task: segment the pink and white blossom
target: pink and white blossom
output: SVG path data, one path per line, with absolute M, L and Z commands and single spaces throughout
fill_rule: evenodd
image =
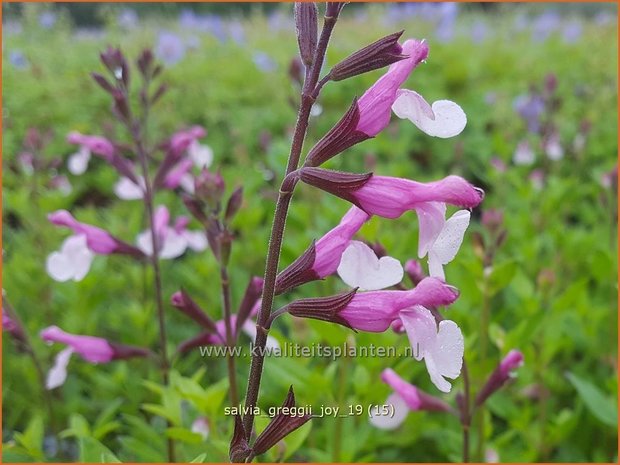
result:
M 170 259 L 179 257 L 189 248 L 197 252 L 207 249 L 207 241 L 202 231 L 191 231 L 186 228 L 189 221 L 186 217 L 179 217 L 175 225 L 170 226 L 170 215 L 168 210 L 164 205 L 157 208 L 154 217 L 154 225 L 157 236 L 159 251 L 159 257 L 163 259 Z M 139 234 L 136 240 L 137 247 L 145 254 L 150 256 L 153 252 L 153 247 L 151 231 L 147 230 Z
M 428 57 L 428 46 L 425 41 L 407 40 L 402 46 L 402 54 L 409 57 L 391 65 L 385 74 L 358 99 L 358 106 L 360 117 L 356 129 L 361 132 L 372 137 L 378 134 L 389 124 L 392 106 L 397 98 L 397 91 L 417 66 Z
M 394 391 L 383 404 L 393 406 L 393 415 L 375 415 L 370 418 L 370 423 L 377 428 L 389 430 L 397 428 L 403 422 L 410 411 L 442 411 L 447 412 L 451 410 L 450 406 L 441 400 L 424 392 L 415 386 L 405 381 L 393 370 L 388 368 L 383 371 L 381 375 L 382 381 L 390 386 Z
M 418 210 L 422 208 L 427 208 L 428 202 L 440 202 L 467 208 L 474 208 L 481 202 L 484 196 L 483 192 L 469 183 L 461 177 L 452 175 L 438 181 L 423 183 L 401 178 L 382 176 L 373 176 L 360 188 L 352 192 L 351 196 L 363 210 L 370 214 L 392 219 L 400 217 L 404 213 L 410 210 Z
M 337 314 L 340 318 L 346 321 L 351 328 L 371 332 L 385 332 L 394 321 L 400 318 L 401 311 L 417 306 L 432 307 L 451 305 L 458 297 L 458 292 L 454 287 L 450 286 L 435 278 L 427 278 L 422 281 L 412 290 L 387 290 L 356 293 L 348 304 Z
M 39 333 L 42 340 L 48 343 L 59 343 L 69 346 L 57 354 L 54 365 L 48 373 L 46 381 L 46 389 L 53 389 L 63 384 L 67 376 L 67 368 L 71 355 L 74 353 L 78 354 L 82 359 L 91 363 L 107 363 L 114 360 L 148 356 L 150 352 L 143 348 L 112 343 L 103 338 L 90 336 L 72 334 L 64 331 L 56 326 L 51 326 L 44 329 Z
M 343 217 L 338 225 L 327 233 L 316 242 L 315 247 L 315 258 L 312 268 L 321 279 L 336 272 L 341 261 L 341 258 L 344 252 L 349 245 L 353 237 L 359 230 L 370 218 L 368 214 L 353 205 Z

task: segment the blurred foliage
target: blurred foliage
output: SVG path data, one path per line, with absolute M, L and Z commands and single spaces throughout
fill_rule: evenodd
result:
M 330 162 L 330 167 L 353 171 L 367 170 L 424 181 L 458 173 L 487 191 L 456 260 L 447 267 L 447 280 L 462 292 L 448 314 L 463 329 L 472 379 L 476 390 L 507 350 L 519 347 L 527 360 L 516 380 L 489 400 L 482 432 L 487 444 L 482 454 L 498 454 L 500 461 L 617 461 L 617 406 L 617 205 L 613 183 L 605 182 L 617 163 L 617 25 L 614 5 L 563 7 L 555 29 L 542 41 L 532 31 L 546 7 L 501 5 L 488 12 L 466 7 L 456 16 L 452 39 L 439 40 L 435 21 L 388 6 L 370 4 L 364 8 L 345 8 L 328 54 L 327 66 L 381 35 L 405 28 L 405 36 L 427 37 L 431 50 L 428 62 L 414 72 L 405 87 L 417 90 L 430 101 L 447 98 L 458 102 L 468 115 L 468 126 L 458 138 L 432 139 L 396 117 L 384 133 Z M 66 5 L 13 4 L 3 32 L 3 287 L 30 335 L 36 353 L 47 369 L 58 349 L 46 347 L 36 336 L 42 328 L 55 323 L 67 331 L 157 348 L 158 333 L 148 271 L 122 257 L 97 257 L 88 276 L 81 282 L 54 283 L 45 271 L 45 257 L 58 247 L 67 233 L 46 222 L 47 213 L 65 207 L 81 220 L 102 226 L 130 242 L 144 228 L 141 204 L 116 200 L 112 189 L 118 175 L 97 158 L 84 176 L 70 176 L 63 161 L 76 150 L 64 140 L 70 130 L 127 138 L 109 114 L 109 100 L 91 80 L 88 73 L 101 70 L 97 55 L 107 44 L 119 44 L 130 58 L 156 44 L 161 30 L 177 32 L 188 45 L 184 57 L 163 72 L 171 89 L 154 111 L 149 137 L 159 141 L 182 127 L 201 123 L 230 190 L 241 183 L 245 190 L 244 208 L 233 224 L 237 235 L 232 256 L 233 301 L 238 304 L 250 275 L 262 275 L 277 185 L 289 147 L 298 93 L 287 72 L 296 51 L 290 5 L 274 5 L 268 16 L 250 6 L 245 18 L 223 22 L 224 38 L 213 29 L 193 29 L 180 25 L 175 15 L 186 5 L 160 5 L 161 11 L 145 13 L 150 5 L 131 5 L 139 13 L 132 24 L 120 22 L 119 5 L 75 5 L 70 16 Z M 233 420 L 223 415 L 227 388 L 224 363 L 192 354 L 175 360 L 172 385 L 163 388 L 158 371 L 139 359 L 96 366 L 74 358 L 65 386 L 52 392 L 53 419 L 47 409 L 35 368 L 6 335 L 3 339 L 3 461 L 164 461 L 166 435 L 177 441 L 179 461 L 225 461 Z M 458 420 L 448 415 L 415 412 L 394 433 L 374 429 L 362 415 L 337 420 L 317 419 L 282 446 L 288 461 L 460 461 L 461 435 Z M 261 388 L 261 408 L 280 404 L 291 383 L 301 405 L 382 404 L 391 390 L 378 379 L 387 366 L 426 391 L 437 394 L 422 364 L 410 359 L 305 359 L 269 358 Z M 346 203 L 301 185 L 289 216 L 282 261 L 286 265 L 337 222 L 347 207 Z M 163 263 L 165 297 L 183 286 L 218 320 L 220 305 L 216 264 L 208 253 L 188 255 Z M 382 334 L 356 333 L 321 322 L 280 318 L 272 333 L 281 342 L 407 346 L 406 339 L 389 331 Z M 553 109 L 543 114 L 544 123 L 558 132 L 565 156 L 557 161 L 546 158 L 541 135 L 530 133 L 513 106 L 516 98 L 529 92 L 543 93 L 548 75 L 557 78 Z M 381 71 L 327 86 L 319 101 L 323 114 L 312 119 L 307 146 L 321 137 Z M 418 222 L 412 213 L 392 222 L 374 218 L 362 231 L 363 238 L 380 241 L 392 256 L 404 261 L 416 255 Z M 38 158 L 63 160 L 59 166 L 31 173 L 19 168 L 24 139 L 30 127 L 50 136 Z M 481 210 L 502 210 L 507 237 L 487 264 L 474 233 L 490 239 L 479 218 Z M 191 322 L 167 306 L 170 349 L 198 332 Z M 333 293 L 345 287 L 336 277 L 298 289 L 278 300 Z M 532 165 L 516 165 L 512 159 L 518 143 L 528 140 L 537 158 Z M 169 191 L 157 198 L 177 215 L 186 213 L 180 199 Z M 190 428 L 197 416 L 207 416 L 211 432 L 206 442 Z M 67 194 L 48 185 L 54 174 L 68 175 L 73 190 Z M 73 28 L 79 7 L 92 23 L 105 23 L 104 29 Z M 583 29 L 575 41 L 561 28 L 577 20 Z M 239 387 L 245 387 L 249 358 L 238 361 Z M 450 402 L 462 388 L 462 380 L 456 380 Z M 55 21 L 40 19 L 53 8 Z M 219 12 L 213 4 L 202 11 Z

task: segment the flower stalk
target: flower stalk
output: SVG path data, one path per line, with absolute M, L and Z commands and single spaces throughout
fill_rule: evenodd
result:
M 319 40 L 315 50 L 312 65 L 307 73 L 303 87 L 293 139 L 287 165 L 285 176 L 279 191 L 270 238 L 265 271 L 262 301 L 257 320 L 257 333 L 255 343 L 257 349 L 252 358 L 251 366 L 246 395 L 246 414 L 243 419 L 243 424 L 246 441 L 250 439 L 252 433 L 254 417 L 252 412 L 257 403 L 264 362 L 264 350 L 269 332 L 270 320 L 276 288 L 276 280 L 283 238 L 288 210 L 297 181 L 297 177 L 291 174 L 297 170 L 305 137 L 307 132 L 310 113 L 318 93 L 316 88 L 330 38 L 338 17 L 339 9 L 331 7 L 325 16 L 323 26 Z

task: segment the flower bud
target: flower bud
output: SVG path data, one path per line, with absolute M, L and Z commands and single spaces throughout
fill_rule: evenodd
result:
M 188 195 L 184 194 L 182 196 L 182 200 L 184 204 L 190 213 L 203 225 L 207 224 L 208 220 L 207 216 L 203 210 L 203 206 L 200 201 Z
M 476 398 L 476 406 L 482 405 L 488 397 L 498 390 L 510 379 L 514 376 L 513 371 L 523 365 L 523 354 L 517 350 L 511 350 L 504 358 L 490 376 Z
M 219 172 L 215 173 L 211 172 L 204 167 L 200 174 L 195 178 L 195 191 L 196 197 L 203 201 L 211 207 L 216 207 L 220 202 L 225 190 L 225 183 L 223 178 Z
M 325 14 L 325 18 L 337 18 L 347 2 L 327 2 L 327 4 Z
M 311 419 L 311 414 L 297 416 L 289 413 L 290 409 L 295 406 L 295 398 L 292 385 L 279 412 L 257 438 L 252 447 L 252 451 L 253 455 L 258 455 L 262 454 L 278 443 L 281 440 Z
M 315 241 L 313 241 L 306 251 L 284 270 L 276 276 L 275 294 L 279 295 L 289 290 L 311 281 L 321 279 L 317 272 L 313 268 L 316 256 L 316 252 Z
M 115 89 L 109 82 L 105 77 L 98 73 L 91 73 L 91 75 L 94 80 L 102 89 L 111 94 L 115 93 Z
M 360 116 L 357 100 L 356 98 L 347 112 L 335 126 L 312 148 L 308 154 L 305 162 L 305 166 L 319 166 L 345 150 L 371 137 L 356 129 L 358 125 Z
M 315 298 L 307 298 L 294 301 L 287 306 L 287 312 L 296 317 L 316 319 L 339 324 L 348 328 L 354 329 L 346 319 L 338 314 L 347 307 L 357 292 L 357 288 L 352 291 L 334 296 Z
M 329 74 L 331 81 L 338 81 L 384 67 L 408 57 L 402 54 L 402 46 L 397 42 L 403 33 L 403 30 L 384 37 L 361 49 L 346 58 L 334 66 Z
M 152 70 L 152 66 L 154 61 L 154 57 L 152 51 L 149 49 L 144 49 L 140 55 L 137 60 L 137 65 L 139 70 L 143 77 L 149 77 Z
M 232 193 L 227 203 L 225 214 L 225 221 L 230 222 L 241 207 L 243 199 L 243 187 L 239 187 Z
M 229 451 L 229 458 L 232 463 L 244 463 L 251 453 L 252 451 L 245 438 L 244 427 L 240 416 L 236 414 L 234 418 L 235 422 L 233 436 L 231 440 Z
M 263 288 L 263 278 L 253 276 L 247 286 L 245 292 L 237 313 L 236 326 L 236 334 L 238 332 L 249 317 L 255 305 L 261 296 Z
M 217 331 L 215 324 L 207 315 L 201 307 L 189 296 L 185 290 L 182 289 L 171 296 L 171 303 L 173 306 L 198 323 L 210 332 L 216 333 Z
M 318 38 L 318 11 L 315 2 L 296 2 L 294 6 L 294 15 L 301 60 L 307 66 L 312 65 L 313 60 Z

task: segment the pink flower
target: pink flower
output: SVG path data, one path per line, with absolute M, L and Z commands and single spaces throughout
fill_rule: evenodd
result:
M 171 189 L 175 189 L 184 182 L 191 169 L 194 165 L 194 162 L 190 158 L 185 158 L 180 161 L 176 166 L 171 169 L 165 177 L 162 184 L 164 188 Z M 186 185 L 191 185 L 193 189 L 193 183 L 190 178 L 190 183 L 185 182 Z
M 391 430 L 397 428 L 405 419 L 409 411 L 418 411 L 422 410 L 431 411 L 443 411 L 447 412 L 451 410 L 450 406 L 441 400 L 424 392 L 415 386 L 405 381 L 393 370 L 388 368 L 383 371 L 381 375 L 382 381 L 390 386 L 394 391 L 383 404 L 393 406 L 393 416 L 387 415 L 375 415 L 370 418 L 370 423 L 378 428 Z
M 100 136 L 84 135 L 78 132 L 71 132 L 67 137 L 67 142 L 85 147 L 87 149 L 91 152 L 100 156 L 110 163 L 113 160 L 116 150 L 113 144 L 107 139 Z M 82 152 L 81 157 L 85 158 L 86 152 Z M 81 166 L 77 167 L 81 169 Z
M 351 242 L 353 237 L 371 216 L 353 205 L 343 217 L 338 225 L 310 246 L 308 250 L 278 275 L 276 283 L 276 293 L 279 294 L 305 283 L 324 278 L 336 272 L 341 261 L 342 255 Z
M 164 206 L 159 206 L 155 212 L 154 217 L 154 225 L 157 236 L 157 240 L 159 249 L 159 257 L 163 259 L 171 259 L 181 256 L 189 248 L 197 252 L 205 250 L 207 246 L 207 241 L 205 236 L 202 231 L 191 231 L 186 228 L 189 220 L 185 217 L 179 217 L 175 225 L 171 227 L 169 224 L 170 220 L 170 215 L 168 209 Z M 153 247 L 151 231 L 147 230 L 141 233 L 137 236 L 136 243 L 138 247 L 144 254 L 149 255 L 153 254 Z
M 70 358 L 73 353 L 77 353 L 85 360 L 92 363 L 107 363 L 113 360 L 148 356 L 150 352 L 143 348 L 112 343 L 102 338 L 90 336 L 78 335 L 68 333 L 56 326 L 51 326 L 41 331 L 40 336 L 43 341 L 50 343 L 61 343 L 69 346 L 57 354 L 54 366 L 49 370 L 46 382 L 46 389 L 53 389 L 63 384 L 67 375 L 67 368 Z
M 412 290 L 372 291 L 355 294 L 351 300 L 338 314 L 351 328 L 371 332 L 381 332 L 386 331 L 394 320 L 398 319 L 401 311 L 417 305 L 428 307 L 434 307 L 451 304 L 458 298 L 458 292 L 454 287 L 450 286 L 435 278 L 427 278 L 422 281 Z
M 391 219 L 397 218 L 407 211 L 417 209 L 429 202 L 440 202 L 468 208 L 476 207 L 483 200 L 483 194 L 481 190 L 473 186 L 462 178 L 452 175 L 436 182 L 423 183 L 401 178 L 381 176 L 373 176 L 360 188 L 352 192 L 352 197 L 365 212 Z
M 79 222 L 66 210 L 58 210 L 48 215 L 49 221 L 55 225 L 69 228 L 77 235 L 84 235 L 89 249 L 94 253 L 104 255 L 115 253 L 137 255 L 142 255 L 135 248 L 119 240 L 103 229 L 87 224 Z
M 450 392 L 452 386 L 445 378 L 455 379 L 460 375 L 464 350 L 464 340 L 460 329 L 455 322 L 448 320 L 440 321 L 438 325 L 434 316 L 426 307 L 435 307 L 439 305 L 423 305 L 417 304 L 405 310 L 401 311 L 399 315 L 410 341 L 415 359 L 420 360 L 424 359 L 427 370 L 433 383 L 441 392 Z
M 196 125 L 188 129 L 179 131 L 172 136 L 169 141 L 169 148 L 175 157 L 181 156 L 192 144 L 196 140 L 206 136 L 206 131 L 203 127 Z
M 391 113 L 391 108 L 396 99 L 398 90 L 418 64 L 428 57 L 428 46 L 424 41 L 408 40 L 403 44 L 402 52 L 407 58 L 391 65 L 387 72 L 357 100 L 360 117 L 356 129 L 372 137 L 378 134 L 389 124 Z
M 476 207 L 484 197 L 484 192 L 480 189 L 475 187 L 459 176 L 452 175 L 438 181 L 423 183 L 401 178 L 382 176 L 376 176 L 372 174 L 355 174 L 311 167 L 304 167 L 299 170 L 299 179 L 306 183 L 349 201 L 363 210 L 370 215 L 375 215 L 391 219 L 397 218 L 409 210 L 432 209 L 431 217 L 438 221 L 438 226 L 443 225 L 444 218 L 438 219 L 442 214 L 441 210 L 432 204 L 439 202 L 469 208 Z
M 480 391 L 476 398 L 476 405 L 482 405 L 488 397 L 498 390 L 510 379 L 515 376 L 514 371 L 524 364 L 524 359 L 523 354 L 517 350 L 511 350 L 502 360 L 495 370 L 490 375 L 486 383 Z
M 341 260 L 342 255 L 350 243 L 353 237 L 365 223 L 370 219 L 369 215 L 353 205 L 343 217 L 338 225 L 327 233 L 316 242 L 315 247 L 315 259 L 312 268 L 319 278 L 323 278 L 336 272 Z
M 5 310 L 3 303 L 2 314 L 2 327 L 3 331 L 7 331 L 17 342 L 22 343 L 26 342 L 26 337 L 24 332 L 20 324 L 12 319 L 9 314 Z

